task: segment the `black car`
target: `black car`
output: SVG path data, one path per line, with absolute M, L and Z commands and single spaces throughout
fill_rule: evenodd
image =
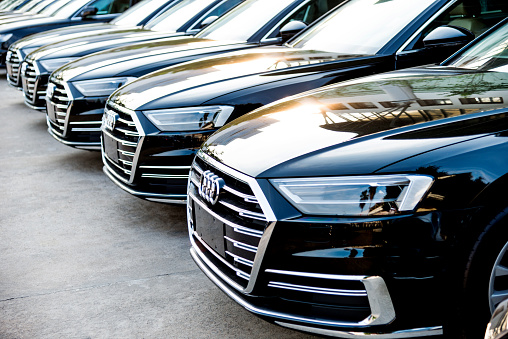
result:
M 229 10 L 245 0 L 182 0 L 167 10 L 142 28 L 137 27 L 118 31 L 108 32 L 71 39 L 43 46 L 27 55 L 21 66 L 20 76 L 25 98 L 25 103 L 33 109 L 46 110 L 45 94 L 49 76 L 52 72 L 63 65 L 86 55 L 116 47 L 123 46 L 138 51 L 140 47 L 136 42 L 143 41 L 152 41 L 156 45 L 163 44 L 163 39 L 171 39 L 178 36 L 192 35 L 200 31 L 204 25 L 229 11 Z
M 508 200 L 506 196 L 508 171 L 508 101 L 508 22 L 442 65 L 402 70 L 322 88 L 279 101 L 246 115 L 225 126 L 207 140 L 198 153 L 192 166 L 188 188 L 188 222 L 192 256 L 198 265 L 216 285 L 246 309 L 279 325 L 301 331 L 344 338 L 369 338 L 384 334 L 383 338 L 401 338 L 445 334 L 446 338 L 482 338 L 491 312 L 508 294 Z
M 340 81 L 395 69 L 443 60 L 473 35 L 459 25 L 474 27 L 478 34 L 507 15 L 494 2 L 480 5 L 480 1 L 416 1 L 398 0 L 386 1 L 355 0 L 345 3 L 285 46 L 253 49 L 249 51 L 204 59 L 152 73 L 125 86 L 112 94 L 107 103 L 105 119 L 109 121 L 120 121 L 114 129 L 103 125 L 103 157 L 106 173 L 116 184 L 134 195 L 152 200 L 183 203 L 186 198 L 186 183 L 188 171 L 196 150 L 208 136 L 225 123 L 265 104 L 290 95 Z M 462 15 L 474 12 L 475 16 L 468 19 Z M 386 24 L 386 16 L 391 16 L 390 25 Z M 336 34 L 348 30 L 346 35 Z
M 7 50 L 10 44 L 28 35 L 61 27 L 85 24 L 92 22 L 106 22 L 111 20 L 131 6 L 135 0 L 72 0 L 59 7 L 52 15 L 47 17 L 39 16 L 35 16 L 30 19 L 8 23 L 5 23 L 0 26 L 0 67 L 5 67 L 5 61 Z
M 142 26 L 154 18 L 168 10 L 181 0 L 145 0 L 138 3 L 108 23 L 93 23 L 77 26 L 65 27 L 31 35 L 20 40 L 10 45 L 6 57 L 7 75 L 7 79 L 10 85 L 17 88 L 22 89 L 20 78 L 20 64 L 28 54 L 44 45 L 70 39 L 74 39 L 87 36 L 104 36 L 104 33 L 132 31 L 137 26 Z
M 202 32 L 194 37 L 174 39 L 138 44 L 94 54 L 66 65 L 53 73 L 50 82 L 47 99 L 49 132 L 58 140 L 67 145 L 80 148 L 100 150 L 100 127 L 105 103 L 109 95 L 124 82 L 138 77 L 167 66 L 203 57 L 231 51 L 257 47 L 261 45 L 280 43 L 279 29 L 296 24 L 300 28 L 304 25 L 298 21 L 287 22 L 294 19 L 301 19 L 312 22 L 341 0 L 280 0 L 275 7 L 272 0 L 248 0 L 212 24 Z M 32 54 L 26 59 L 30 61 Z

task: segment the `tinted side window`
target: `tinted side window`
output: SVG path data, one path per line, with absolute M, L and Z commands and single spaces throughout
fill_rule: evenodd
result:
M 500 21 L 508 15 L 508 0 L 463 0 L 457 2 L 455 5 L 450 7 L 435 20 L 426 27 L 404 50 L 418 49 L 423 47 L 423 40 L 431 31 L 440 26 L 445 25 L 457 26 L 468 29 L 477 36 Z

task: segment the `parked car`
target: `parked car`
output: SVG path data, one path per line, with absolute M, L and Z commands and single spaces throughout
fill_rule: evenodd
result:
M 41 1 L 37 0 L 35 1 L 31 1 L 23 6 L 19 9 L 14 11 L 9 11 L 0 13 L 0 25 L 4 25 L 15 22 L 28 20 L 44 18 L 50 16 L 60 8 L 72 0 L 43 0 Z
M 63 65 L 80 57 L 115 47 L 124 46 L 131 48 L 137 52 L 141 46 L 134 44 L 140 41 L 149 41 L 156 45 L 163 44 L 162 40 L 182 36 L 191 35 L 200 31 L 204 25 L 222 15 L 245 0 L 183 0 L 149 23 L 141 29 L 135 28 L 118 32 L 113 32 L 79 38 L 71 39 L 43 46 L 26 56 L 21 68 L 20 75 L 26 104 L 34 109 L 45 110 L 46 106 L 44 98 L 49 76 L 51 72 Z
M 40 47 L 48 44 L 81 37 L 99 36 L 103 37 L 105 33 L 116 32 L 114 33 L 127 32 L 131 33 L 133 29 L 141 27 L 154 18 L 168 10 L 181 0 L 145 0 L 138 3 L 108 23 L 93 23 L 76 26 L 65 27 L 35 34 L 25 37 L 10 45 L 6 57 L 7 75 L 7 79 L 10 85 L 17 88 L 22 89 L 20 78 L 20 64 L 28 54 Z
M 400 338 L 445 334 L 446 338 L 482 338 L 491 312 L 508 294 L 507 272 L 508 254 L 508 205 L 505 196 L 508 174 L 508 160 L 503 156 L 508 149 L 508 20 L 502 25 L 441 65 L 402 70 L 321 88 L 276 102 L 245 115 L 223 127 L 203 144 L 192 166 L 188 188 L 188 222 L 192 256 L 197 264 L 216 285 L 244 308 L 279 325 L 301 331 L 346 338 L 395 337 Z
M 85 24 L 92 22 L 106 22 L 111 20 L 131 6 L 134 0 L 71 0 L 60 7 L 48 17 L 34 17 L 29 20 L 25 20 L 8 23 L 4 23 L 0 25 L 0 67 L 5 67 L 5 61 L 7 50 L 10 44 L 28 35 L 61 27 Z
M 260 48 L 203 59 L 158 71 L 136 80 L 113 93 L 107 102 L 105 119 L 111 121 L 122 120 L 113 128 L 103 127 L 103 157 L 106 173 L 114 183 L 134 195 L 151 200 L 178 203 L 185 203 L 188 171 L 196 151 L 209 135 L 225 123 L 263 105 L 293 94 L 344 80 L 421 64 L 441 61 L 472 38 L 473 34 L 458 25 L 468 21 L 457 13 L 477 12 L 472 21 L 481 20 L 483 29 L 493 24 L 508 14 L 490 7 L 477 8 L 478 1 L 418 1 L 396 0 L 391 1 L 355 0 L 345 3 L 283 47 Z M 50 115 L 51 130 L 56 129 L 55 118 Z M 385 21 L 388 16 L 392 18 L 388 26 Z M 342 36 L 336 32 L 348 32 Z
M 53 73 L 47 98 L 49 132 L 58 140 L 67 145 L 80 148 L 100 150 L 100 127 L 106 99 L 122 83 L 166 66 L 184 62 L 202 57 L 231 51 L 257 47 L 261 45 L 280 43 L 279 29 L 296 24 L 301 29 L 303 23 L 290 20 L 298 18 L 311 22 L 341 0 L 288 0 L 278 1 L 275 7 L 272 0 L 248 0 L 192 38 L 169 39 L 152 43 L 143 43 L 98 53 L 66 65 Z

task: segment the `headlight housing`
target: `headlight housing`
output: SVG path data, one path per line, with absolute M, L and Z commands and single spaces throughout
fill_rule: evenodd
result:
M 13 35 L 14 34 L 10 33 L 8 34 L 0 34 L 0 43 L 3 43 L 9 40 Z
M 197 107 L 190 107 L 170 109 L 145 111 L 143 113 L 160 131 L 185 131 L 200 130 L 210 128 L 215 128 L 223 126 L 235 108 L 232 106 L 199 106 Z
M 279 192 L 304 214 L 315 215 L 346 216 L 391 215 L 414 210 L 428 190 L 433 182 L 433 177 L 422 175 L 381 175 L 376 176 L 329 177 L 311 178 L 271 179 L 270 181 Z
M 50 59 L 39 61 L 40 65 L 48 72 L 52 72 L 58 68 L 66 64 L 67 63 L 77 59 L 78 58 L 57 58 L 55 59 Z
M 4 48 L 7 48 L 9 44 L 3 44 L 6 42 L 14 35 L 11 33 L 7 34 L 0 34 L 0 46 L 4 46 Z
M 72 82 L 75 88 L 86 97 L 105 96 L 109 96 L 116 90 L 120 87 L 136 79 L 137 78 L 131 77 L 117 77 L 113 78 L 105 78 L 89 80 L 78 81 Z

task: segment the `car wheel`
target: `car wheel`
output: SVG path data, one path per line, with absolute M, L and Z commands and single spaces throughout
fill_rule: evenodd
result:
M 503 300 L 508 298 L 508 207 L 489 222 L 473 243 L 472 250 L 468 251 L 466 263 L 460 290 L 456 300 L 455 311 L 450 322 L 448 332 L 445 327 L 445 337 L 471 339 L 483 338 L 487 324 L 496 306 Z

